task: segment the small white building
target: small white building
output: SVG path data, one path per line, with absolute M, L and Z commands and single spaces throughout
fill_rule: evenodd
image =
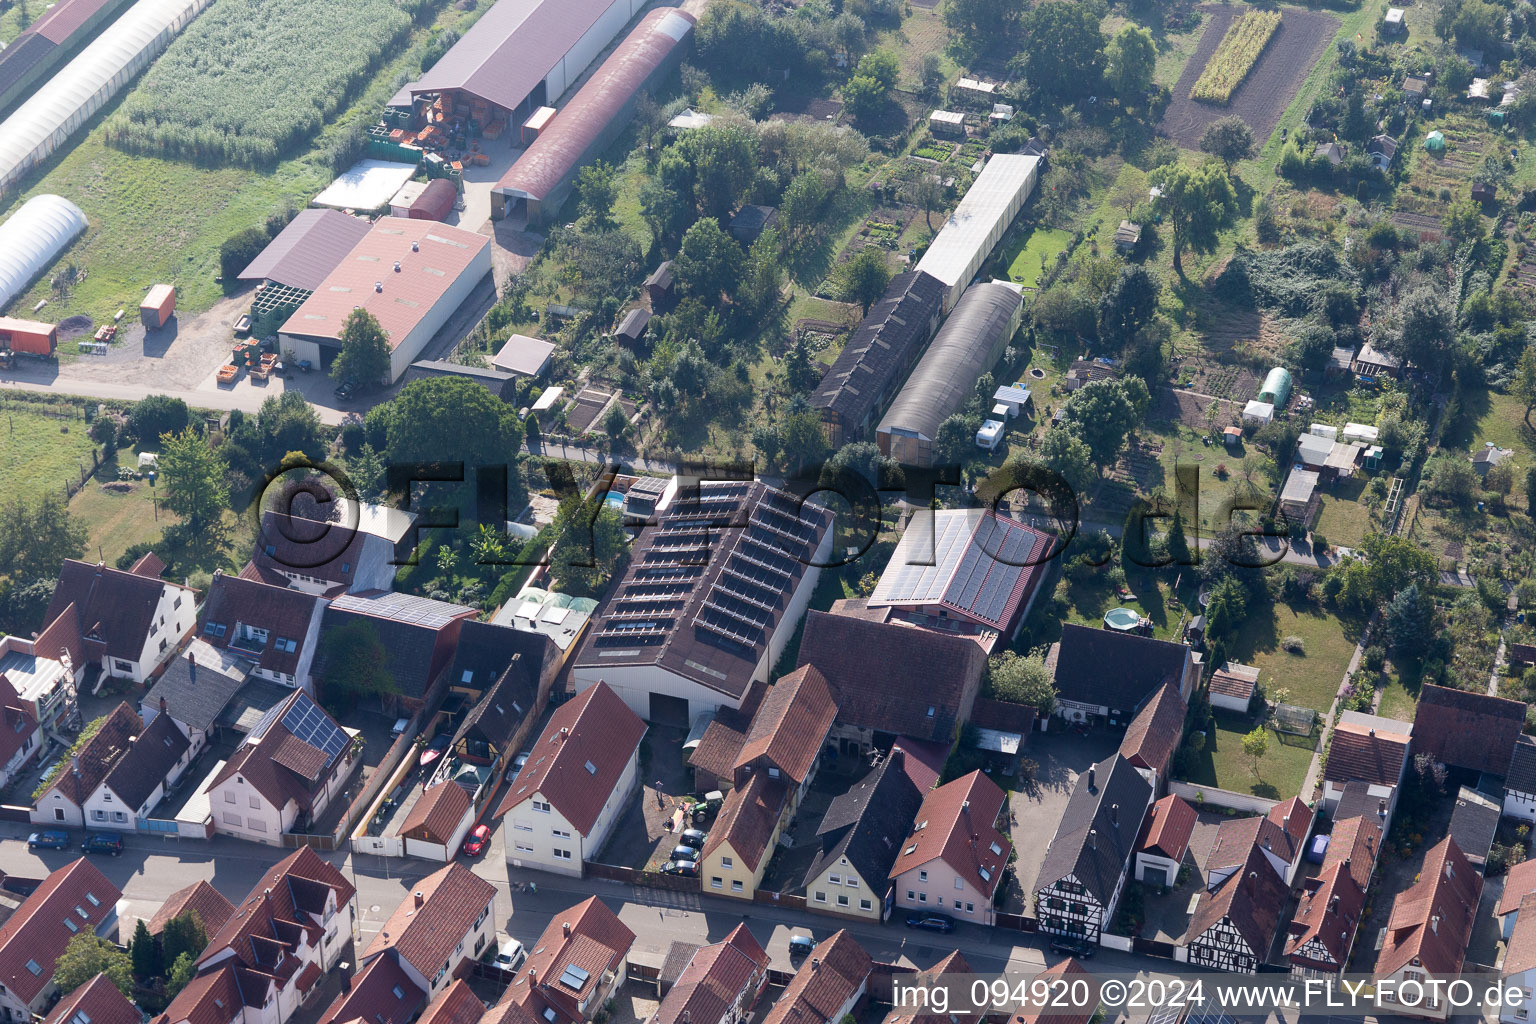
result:
M 1006 410 L 1008 418 L 1015 418 L 1030 411 L 1033 406 L 1032 394 L 1028 388 L 1016 383 L 1016 384 L 1000 386 L 994 393 L 993 400 L 996 405 L 1003 406 Z
M 1242 413 L 1243 420 L 1264 424 L 1270 423 L 1274 416 L 1274 403 L 1262 402 L 1255 400 L 1249 400 L 1245 406 Z
M 961 112 L 936 109 L 931 112 L 928 121 L 930 130 L 935 136 L 964 137 L 965 133 L 964 116 Z
M 1148 813 L 1147 821 L 1138 845 L 1133 876 L 1136 881 L 1155 886 L 1171 886 L 1175 884 L 1184 861 L 1198 816 L 1194 808 L 1177 795 L 1169 794 L 1156 802 Z
M 1247 713 L 1258 682 L 1259 668 L 1228 661 L 1213 673 L 1209 686 L 1209 702 L 1214 707 L 1241 713 Z
M 974 437 L 977 447 L 990 452 L 995 450 L 1005 435 L 1006 426 L 1002 419 L 993 418 L 985 421 Z

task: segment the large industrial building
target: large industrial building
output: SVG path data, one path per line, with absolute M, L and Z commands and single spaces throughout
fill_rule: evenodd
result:
M 937 278 L 946 285 L 945 310 L 951 309 L 1004 234 L 1032 192 L 1038 178 L 1039 157 L 1019 154 L 998 154 L 991 157 L 928 248 L 916 268 Z
M 390 382 L 399 378 L 473 291 L 492 272 L 489 238 L 431 221 L 388 217 L 375 221 L 362 241 L 332 270 L 279 329 L 280 348 L 319 367 L 329 367 L 339 350 L 342 327 L 353 310 L 362 307 L 374 315 L 386 333 L 391 351 Z
M 487 123 L 524 115 L 562 95 L 644 4 L 644 0 L 499 0 L 417 81 L 405 85 L 390 102 L 390 107 L 410 108 L 414 120 L 420 121 L 439 98 L 449 110 L 471 110 L 476 103 L 484 105 Z
M 57 195 L 43 194 L 29 200 L 0 225 L 0 311 L 4 309 L 30 286 L 88 226 L 86 217 L 75 204 Z
M 813 395 L 812 406 L 819 414 L 830 446 L 836 448 L 863 437 L 896 395 L 905 377 L 932 338 L 941 319 L 945 284 L 927 273 L 917 271 L 895 275 L 884 294 L 855 329 Z
M 1023 300 L 1019 287 L 1001 281 L 974 285 L 964 293 L 877 427 L 876 438 L 881 452 L 906 465 L 933 466 L 933 443 L 944 420 L 964 407 L 981 375 L 998 362 L 1022 320 Z
M 101 34 L 0 125 L 0 137 L 6 140 L 0 151 L 0 191 L 8 188 L 43 161 L 142 71 L 211 0 L 139 0 L 113 24 L 111 31 Z
M 0 113 L 24 98 L 74 52 L 84 45 L 104 26 L 111 23 L 126 4 L 126 0 L 59 0 L 0 50 Z
M 640 717 L 653 722 L 686 725 L 722 707 L 738 709 L 754 683 L 764 683 L 803 615 L 832 546 L 831 512 L 757 481 L 708 481 L 682 488 L 657 514 L 656 525 L 642 531 L 633 546 L 628 566 L 598 609 L 581 647 L 572 658 L 573 685 L 579 692 L 604 680 Z
M 570 194 L 580 167 L 597 157 L 629 123 L 640 92 L 650 91 L 680 63 L 695 22 L 692 14 L 666 7 L 647 14 L 493 188 L 492 213 L 497 219 L 524 214 L 529 225 L 552 221 Z

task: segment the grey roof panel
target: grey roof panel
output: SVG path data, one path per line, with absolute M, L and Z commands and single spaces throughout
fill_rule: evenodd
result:
M 239 275 L 240 280 L 271 280 L 284 285 L 309 291 L 316 291 L 325 279 L 369 233 L 369 222 L 334 210 L 306 209 L 298 214 Z

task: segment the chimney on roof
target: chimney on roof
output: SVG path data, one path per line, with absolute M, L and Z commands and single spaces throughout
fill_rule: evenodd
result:
M 1271 850 L 1272 848 L 1272 843 L 1270 837 L 1266 836 L 1263 841 L 1263 845 L 1266 851 Z
M 1445 875 L 1448 879 L 1453 877 L 1454 873 L 1454 865 L 1448 857 L 1445 862 Z
M 418 909 L 424 905 L 424 896 L 423 892 L 418 890 L 414 894 L 414 904 Z
M 563 742 L 569 735 L 569 727 L 562 727 L 557 735 L 557 741 Z
M 1088 773 L 1088 785 L 1090 790 L 1093 790 L 1096 786 L 1096 770 L 1094 766 L 1090 766 Z
M 159 709 L 162 714 L 168 711 L 168 705 L 165 697 L 163 695 L 159 701 Z
M 818 958 L 813 958 L 811 964 L 813 972 L 820 970 L 821 964 L 821 960 Z
M 527 971 L 528 983 L 531 988 L 537 984 L 538 978 L 538 968 L 534 966 L 530 966 Z
M 1282 828 L 1288 831 L 1288 827 L 1290 819 L 1290 815 L 1286 814 L 1283 818 L 1282 823 Z
M 1374 727 L 1369 729 L 1368 734 L 1371 738 L 1375 736 L 1375 732 Z
M 1112 803 L 1110 810 L 1110 816 L 1112 825 L 1116 828 L 1119 828 L 1118 803 Z
M 380 294 L 383 290 L 383 286 L 382 281 L 375 281 L 375 292 Z
M 78 754 L 76 754 L 71 756 L 71 770 L 74 776 L 78 779 L 81 775 L 80 766 L 80 762 Z
M 1096 850 L 1096 829 L 1090 829 L 1087 838 L 1088 846 L 1090 850 Z
M 398 273 L 401 272 L 401 264 L 399 261 L 395 261 L 393 265 L 394 272 Z
M 1339 895 L 1335 895 L 1330 898 L 1329 909 L 1330 912 L 1337 912 L 1340 900 Z
M 564 937 L 569 938 L 571 934 L 572 928 L 570 922 L 562 922 L 562 932 Z
M 1249 881 L 1256 881 L 1258 877 L 1258 873 L 1255 871 L 1250 871 L 1249 876 Z
M 413 240 L 411 244 L 411 252 L 419 252 L 419 241 Z

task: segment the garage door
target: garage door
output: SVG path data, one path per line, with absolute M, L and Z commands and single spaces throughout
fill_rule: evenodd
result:
M 654 725 L 683 727 L 689 727 L 689 704 L 686 699 L 658 693 L 652 692 L 649 699 L 650 713 L 647 720 Z
M 1148 866 L 1145 870 L 1143 876 L 1144 883 L 1150 886 L 1159 887 L 1164 887 L 1168 885 L 1167 869 L 1163 867 Z

